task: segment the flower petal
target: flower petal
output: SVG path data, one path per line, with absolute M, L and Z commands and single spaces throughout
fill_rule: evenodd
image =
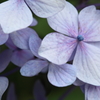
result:
M 85 86 L 85 100 L 100 100 L 100 86 L 95 86 L 87 84 Z
M 9 82 L 8 84 L 8 79 L 5 77 L 0 77 L 0 100 L 1 100 L 3 94 L 6 90 L 7 89 Z
M 22 67 L 26 62 L 34 57 L 30 50 L 15 50 L 13 53 L 12 57 L 11 62 L 20 67 Z
M 12 55 L 12 51 L 8 49 L 0 53 L 0 72 L 4 71 L 10 62 L 11 60 Z
M 73 63 L 77 68 L 77 76 L 81 81 L 94 85 L 98 85 L 96 86 L 100 85 L 100 71 L 99 73 L 100 67 L 100 49 L 95 46 L 94 46 L 89 43 L 80 42 L 80 44 L 78 45 L 75 57 Z
M 78 13 L 76 9 L 73 5 L 66 1 L 66 6 L 63 10 L 56 14 L 48 18 L 47 17 L 48 22 L 51 27 L 52 28 L 58 32 L 65 34 L 70 36 L 75 37 L 78 35 Z
M 53 85 L 55 86 L 62 87 L 70 85 L 76 80 L 76 70 L 75 66 L 69 64 L 59 65 L 61 66 L 57 65 L 51 63 L 49 66 L 48 77 L 49 82 Z
M 29 28 L 26 28 L 15 32 L 11 34 L 10 35 L 11 38 L 13 42 L 18 48 L 23 49 L 29 49 L 29 37 L 33 36 L 37 36 L 37 34 L 33 29 Z
M 95 9 L 97 8 L 94 6 L 90 6 L 85 8 L 79 13 L 79 34 L 83 35 L 84 39 L 84 41 L 100 41 L 100 11 Z
M 7 1 L 3 3 L 0 4 L 0 22 L 1 26 L 3 29 L 4 33 L 8 33 L 7 34 L 17 30 L 25 28 L 29 26 L 32 22 L 33 21 L 32 14 L 30 10 L 25 3 L 24 0 L 10 0 L 8 1 Z
M 36 59 L 38 60 L 31 60 L 24 64 L 20 71 L 21 75 L 24 76 L 30 77 L 36 75 L 40 72 L 41 72 L 41 71 L 43 68 L 48 66 L 48 62 L 47 61 Z
M 72 54 L 72 53 L 74 50 L 77 44 L 77 40 L 73 38 L 68 37 L 64 35 L 57 33 L 51 33 L 47 35 L 43 40 L 39 49 L 39 55 L 47 59 L 51 62 L 59 65 L 64 64 L 67 62 Z
M 57 13 L 62 10 L 65 6 L 65 0 L 25 0 L 27 4 L 28 4 L 31 9 L 37 16 L 46 18 L 47 17 L 51 16 Z
M 33 17 L 33 21 L 30 26 L 36 26 L 38 23 L 38 21 L 34 18 Z
M 85 83 L 80 80 L 77 78 L 73 84 L 76 86 L 81 86 L 85 84 Z

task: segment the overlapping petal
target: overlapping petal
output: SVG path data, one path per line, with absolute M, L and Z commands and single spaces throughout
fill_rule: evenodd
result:
M 3 94 L 6 90 L 7 89 L 9 82 L 8 84 L 8 79 L 5 77 L 0 77 L 0 100 L 1 100 Z
M 48 66 L 48 61 L 41 60 L 37 59 L 38 60 L 31 60 L 24 64 L 20 71 L 21 75 L 29 77 L 32 76 L 37 75 L 40 71 L 41 73 L 41 71 L 43 68 Z
M 27 27 L 31 24 L 33 20 L 31 11 L 30 10 L 25 3 L 24 0 L 10 0 L 5 2 L 1 4 L 0 5 L 0 23 L 2 28 L 5 34 L 6 32 L 7 34 L 17 30 L 22 29 Z
M 45 18 L 53 15 L 57 13 L 62 10 L 65 6 L 65 0 L 25 0 L 28 5 L 35 14 L 40 17 L 45 17 Z
M 79 34 L 83 35 L 84 37 L 84 41 L 92 41 L 90 42 L 96 41 L 100 41 L 100 11 L 95 9 L 97 8 L 94 6 L 90 6 L 88 7 L 87 7 L 82 10 L 81 11 L 79 14 Z
M 100 86 L 100 71 L 99 73 L 100 67 L 100 49 L 95 46 L 91 45 L 90 43 L 80 42 L 77 48 L 77 49 L 74 60 L 73 64 L 76 66 L 77 66 L 77 77 L 84 82 L 94 85 L 98 86 L 99 84 Z
M 49 82 L 55 86 L 61 87 L 71 85 L 76 79 L 76 70 L 75 66 L 69 64 L 59 65 L 61 66 L 57 65 L 51 63 L 49 66 L 48 76 L 48 80 L 51 81 Z
M 56 33 L 51 33 L 46 36 L 43 40 L 39 49 L 39 55 L 47 59 L 51 62 L 59 65 L 64 64 L 67 62 L 72 54 L 72 53 L 74 50 L 77 44 L 77 40 L 76 40 L 73 38 L 68 37 L 63 35 L 59 33 L 58 33 L 54 32 Z
M 29 28 L 27 28 L 20 30 L 12 33 L 11 35 L 10 33 L 10 36 L 13 42 L 18 48 L 23 49 L 29 49 L 29 37 L 33 36 L 37 37 L 35 36 L 39 36 L 37 34 L 33 29 Z
M 47 17 L 49 25 L 55 30 L 66 35 L 73 36 L 71 37 L 76 37 L 78 34 L 78 13 L 76 9 L 73 5 L 68 2 L 66 2 L 66 6 L 63 10 L 56 14 L 48 18 Z

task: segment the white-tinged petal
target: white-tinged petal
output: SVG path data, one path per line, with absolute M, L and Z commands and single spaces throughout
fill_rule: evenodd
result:
M 84 41 L 92 41 L 90 42 L 96 41 L 100 41 L 100 11 L 95 9 L 97 8 L 94 6 L 89 6 L 85 8 L 79 13 L 79 34 L 82 35 L 83 35 L 84 39 Z
M 35 36 L 39 36 L 37 34 L 33 29 L 29 28 L 27 28 L 20 30 L 12 33 L 11 35 L 10 33 L 10 37 L 15 45 L 19 48 L 22 49 L 29 49 L 29 37 L 33 36 L 37 37 Z
M 98 86 L 100 85 L 100 71 L 99 73 L 100 69 L 100 49 L 98 47 L 91 45 L 91 43 L 80 42 L 77 48 L 77 49 L 74 59 L 73 63 L 77 68 L 77 78 L 78 78 L 82 81 L 86 83 L 87 83 Z
M 10 0 L 5 2 L 0 4 L 0 23 L 2 28 L 5 34 L 6 32 L 7 34 L 12 32 L 18 30 L 28 27 L 32 22 L 33 21 L 32 14 L 30 10 L 26 4 L 25 4 L 24 0 Z
M 58 32 L 65 34 L 69 36 L 76 37 L 78 34 L 78 13 L 76 9 L 73 5 L 66 1 L 66 6 L 63 10 L 56 14 L 48 18 L 47 17 L 48 22 L 51 27 L 52 28 Z
M 81 86 L 85 84 L 85 83 L 80 80 L 77 78 L 73 84 L 76 86 Z
M 68 37 L 62 34 L 58 33 L 54 32 L 56 33 L 51 33 L 47 35 L 46 36 L 43 40 L 39 49 L 39 55 L 47 59 L 51 62 L 55 64 L 62 65 L 60 64 L 65 64 L 69 59 L 72 54 L 72 53 L 74 50 L 77 44 L 77 40 L 73 38 Z
M 8 86 L 9 83 L 7 78 L 5 77 L 0 77 L 0 100 L 1 100 L 3 94 L 6 90 Z
M 41 72 L 41 71 L 43 68 L 48 66 L 48 61 L 43 61 L 45 60 L 36 59 L 38 60 L 31 60 L 25 63 L 21 69 L 20 72 L 22 76 L 25 76 L 30 77 L 36 75 L 40 72 Z
M 87 84 L 85 86 L 85 100 L 100 100 L 100 86 L 95 86 Z
M 65 0 L 25 0 L 28 5 L 35 14 L 40 17 L 46 18 L 55 14 L 62 10 L 65 6 Z
M 56 65 L 51 63 L 49 66 L 48 75 L 48 79 L 51 84 L 55 86 L 62 87 L 70 85 L 76 80 L 76 67 L 72 65 L 68 64 L 60 65 Z

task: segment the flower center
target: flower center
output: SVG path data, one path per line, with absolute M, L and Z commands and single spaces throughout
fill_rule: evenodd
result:
M 83 41 L 84 39 L 85 38 L 81 35 L 78 35 L 77 38 L 78 41 Z

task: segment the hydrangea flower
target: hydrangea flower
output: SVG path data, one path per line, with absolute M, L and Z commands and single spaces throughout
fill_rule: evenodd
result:
M 40 47 L 39 51 L 39 55 L 47 59 L 51 62 L 59 65 L 64 64 L 67 62 L 73 53 L 74 52 L 75 52 L 75 56 L 73 58 L 73 66 L 74 64 L 77 68 L 77 78 L 82 81 L 86 83 L 87 83 L 98 86 L 100 85 L 100 45 L 100 11 L 98 10 L 96 10 L 95 6 L 89 6 L 85 8 L 80 11 L 79 15 L 78 16 L 78 12 L 74 6 L 67 2 L 66 3 L 66 7 L 60 12 L 51 17 L 48 18 L 48 22 L 49 24 L 56 32 L 51 33 L 46 36 L 43 40 Z M 76 53 L 75 51 L 76 49 Z
M 65 4 L 65 0 L 10 0 L 8 1 L 7 1 L 3 3 L 0 4 L 0 24 L 5 34 L 6 33 L 10 33 L 14 31 L 22 29 L 27 27 L 32 23 L 33 19 L 32 14 L 30 10 L 31 9 L 34 13 L 40 17 L 48 17 L 58 12 L 64 8 Z
M 38 50 L 40 46 L 41 40 L 39 37 L 35 36 L 31 36 L 29 39 L 29 45 L 30 49 L 32 52 L 35 57 L 36 55 L 35 59 L 32 59 L 28 61 L 22 66 L 20 71 L 21 73 L 21 75 L 29 77 L 36 75 L 40 72 L 46 68 L 47 68 L 48 72 L 47 76 L 50 83 L 54 85 L 55 86 L 61 87 L 71 85 L 76 79 L 76 70 L 75 66 L 74 66 L 70 64 L 57 65 L 50 62 L 45 59 L 44 59 L 38 55 Z

